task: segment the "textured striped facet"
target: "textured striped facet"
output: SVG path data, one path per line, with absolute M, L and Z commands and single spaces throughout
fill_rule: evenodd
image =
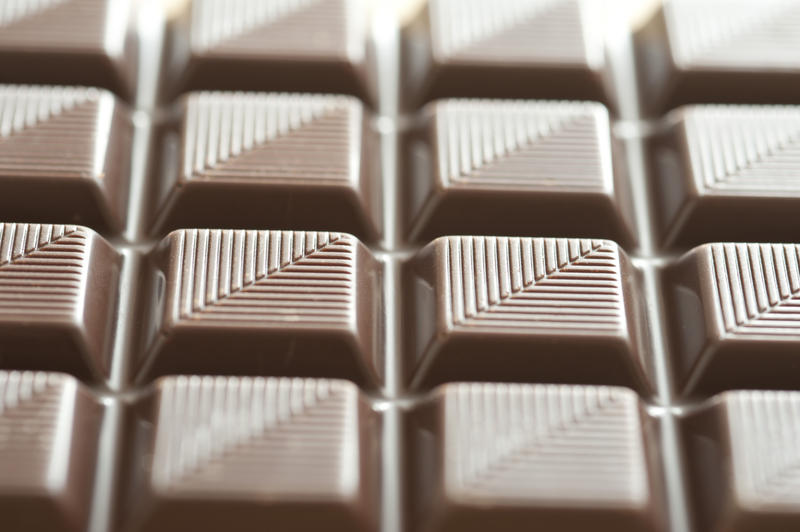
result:
M 40 49 L 54 46 L 70 49 L 102 49 L 105 43 L 109 8 L 119 10 L 120 6 L 113 6 L 115 0 L 4 0 L 0 4 L 0 49 L 28 46 Z
M 598 240 L 486 237 L 449 237 L 441 240 L 448 284 L 449 320 L 457 327 L 510 331 L 516 329 L 532 332 L 552 331 L 556 329 L 603 332 L 625 331 L 626 323 L 618 249 L 614 242 Z
M 101 180 L 105 178 L 106 151 L 114 110 L 114 99 L 111 94 L 94 89 L 62 87 L 0 86 L 0 176 L 61 177 L 94 179 Z
M 433 54 L 446 63 L 471 62 L 538 63 L 543 64 L 555 63 L 586 64 L 602 61 L 602 42 L 599 35 L 586 31 L 580 0 L 498 0 L 491 2 L 480 0 L 432 0 L 429 7 Z
M 665 13 L 673 55 L 677 63 L 685 68 L 722 68 L 795 69 L 800 67 L 800 56 L 796 52 L 800 45 L 800 34 L 796 31 L 800 22 L 800 4 L 793 0 L 767 0 L 756 2 L 749 0 L 669 0 L 665 5 Z
M 271 94 L 194 93 L 187 100 L 183 130 L 183 178 L 189 180 L 255 180 L 277 183 L 357 184 L 360 172 L 360 141 L 363 110 L 357 99 L 341 96 Z
M 176 258 L 170 273 L 174 319 L 179 322 L 187 320 L 232 325 L 240 324 L 291 325 L 328 327 L 350 324 L 355 318 L 355 256 L 357 240 L 346 234 L 318 232 L 207 230 L 183 230 L 172 234 L 172 244 Z
M 185 496 L 208 494 L 245 497 L 268 496 L 286 498 L 332 497 L 353 492 L 358 487 L 360 450 L 357 387 L 343 381 L 266 378 L 174 377 L 160 381 L 151 481 L 157 491 Z
M 365 32 L 357 0 L 194 0 L 191 10 L 191 46 L 193 51 L 208 54 L 232 54 L 262 57 L 288 52 L 297 57 L 327 55 L 343 57 L 362 51 Z
M 613 171 L 611 160 L 608 113 L 602 105 L 591 103 L 466 100 L 447 100 L 436 105 L 435 125 L 440 179 L 449 187 L 513 187 L 523 189 L 572 190 L 587 192 L 600 192 L 613 190 Z
M 704 194 L 735 194 L 760 196 L 794 194 L 800 193 L 800 106 L 733 106 L 705 105 L 688 107 L 683 114 L 690 161 L 696 185 Z
M 712 267 L 711 274 L 718 299 L 715 304 L 719 310 L 724 328 L 727 334 L 737 338 L 755 336 L 800 338 L 800 244 L 714 244 L 708 246 Z
M 800 500 L 800 452 L 796 443 L 800 440 L 800 392 L 745 391 L 729 392 L 723 396 L 726 408 L 731 450 L 731 463 L 737 496 L 744 503 L 754 507 L 783 507 L 795 512 Z
M 27 319 L 76 318 L 81 310 L 85 277 L 88 266 L 88 234 L 85 229 L 75 226 L 26 224 L 0 224 L 0 318 Z
M 73 409 L 75 382 L 63 375 L 27 372 L 0 372 L 0 472 L 0 491 L 46 492 L 49 485 L 57 485 L 65 481 L 69 462 Z
M 457 500 L 488 504 L 524 503 L 546 505 L 550 502 L 580 506 L 584 504 L 637 505 L 646 502 L 650 495 L 638 401 L 634 392 L 619 388 L 539 385 L 456 384 L 444 387 L 444 468 L 446 492 Z

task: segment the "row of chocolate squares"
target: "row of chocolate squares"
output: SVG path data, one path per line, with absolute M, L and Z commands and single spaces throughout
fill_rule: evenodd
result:
M 665 477 L 685 478 L 675 497 L 691 499 L 690 512 L 698 530 L 709 532 L 783 532 L 800 528 L 800 500 L 795 469 L 800 423 L 800 392 L 732 391 L 712 398 L 678 419 L 681 462 L 665 462 L 664 418 L 651 414 L 633 391 L 618 387 L 532 384 L 454 383 L 441 386 L 409 406 L 378 406 L 348 381 L 267 377 L 175 376 L 163 378 L 135 401 L 100 400 L 76 380 L 63 374 L 0 371 L 0 510 L 5 531 L 56 530 L 82 532 L 90 513 L 99 505 L 112 509 L 108 529 L 121 532 L 263 530 L 378 532 L 382 509 L 393 509 L 392 529 L 428 532 L 517 531 L 531 527 L 561 531 L 667 532 L 670 519 Z
M 399 348 L 409 386 L 418 389 L 457 379 L 625 385 L 648 397 L 654 393 L 652 341 L 659 325 L 651 310 L 662 302 L 669 316 L 668 354 L 681 393 L 688 395 L 738 388 L 797 388 L 797 350 L 800 345 L 800 244 L 707 244 L 692 250 L 663 270 L 661 300 L 645 310 L 643 283 L 627 254 L 612 241 L 585 239 L 455 236 L 438 238 L 403 263 L 399 289 L 386 274 L 385 264 L 353 236 L 341 233 L 189 229 L 172 232 L 138 263 L 137 286 L 125 288 L 138 297 L 135 310 L 118 310 L 122 256 L 95 232 L 79 226 L 8 224 L 0 226 L 0 327 L 2 362 L 6 368 L 64 371 L 99 382 L 107 375 L 114 330 L 136 331 L 126 361 L 142 383 L 159 375 L 189 373 L 309 376 L 351 379 L 367 388 L 377 389 L 384 379 L 387 333 L 397 324 L 402 330 Z
M 274 0 L 192 0 L 170 15 L 167 5 L 156 4 L 169 20 L 161 64 L 146 64 L 147 53 L 139 53 L 138 20 L 148 21 L 139 28 L 154 38 L 156 12 L 137 12 L 142 4 L 131 0 L 72 0 L 47 3 L 31 0 L 17 0 L 0 20 L 0 68 L 17 82 L 92 84 L 110 88 L 129 100 L 134 97 L 137 71 L 162 70 L 162 101 L 184 90 L 278 90 L 338 92 L 353 94 L 374 105 L 379 74 L 378 55 L 373 47 L 368 4 L 365 0 L 278 1 Z M 588 99 L 616 104 L 619 98 L 605 58 L 608 6 L 585 0 L 497 0 L 490 5 L 482 0 L 428 0 L 403 30 L 402 93 L 409 109 L 440 97 L 522 97 Z M 756 4 L 746 0 L 667 0 L 638 29 L 634 38 L 642 106 L 648 114 L 658 114 L 682 104 L 706 102 L 797 103 L 797 4 L 791 0 L 765 0 Z M 617 13 L 616 34 L 630 13 Z M 391 30 L 383 26 L 383 41 Z
M 170 119 L 160 121 L 153 136 L 154 145 L 142 187 L 149 233 L 161 235 L 179 227 L 215 227 L 320 229 L 350 232 L 371 243 L 384 234 L 382 197 L 394 198 L 383 189 L 395 186 L 383 177 L 392 171 L 382 148 L 392 137 L 379 137 L 370 115 L 356 99 L 343 96 L 252 93 L 193 93 L 181 101 Z M 542 234 L 612 239 L 632 250 L 637 242 L 624 144 L 613 136 L 607 110 L 600 104 L 579 102 L 471 100 L 441 100 L 424 109 L 415 124 L 401 134 L 400 192 L 403 232 L 408 240 L 422 242 L 447 234 Z M 711 241 L 800 241 L 800 230 L 793 220 L 800 201 L 800 164 L 796 139 L 800 137 L 800 106 L 706 106 L 684 107 L 666 119 L 660 132 L 648 139 L 654 213 L 664 245 L 684 247 Z M 95 89 L 3 85 L 0 89 L 0 210 L 7 219 L 34 222 L 69 220 L 113 235 L 123 228 L 128 210 L 133 129 L 127 110 L 109 93 Z

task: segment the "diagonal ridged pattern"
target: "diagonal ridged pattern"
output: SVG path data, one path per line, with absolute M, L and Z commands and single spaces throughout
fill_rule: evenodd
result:
M 797 172 L 800 167 L 800 107 L 790 106 L 730 106 L 709 105 L 689 107 L 684 113 L 685 130 L 695 181 L 700 189 L 709 192 L 736 193 L 761 195 L 770 194 L 800 193 L 800 179 Z
M 614 242 L 598 240 L 484 237 L 447 237 L 445 251 L 450 319 L 455 326 L 482 327 L 496 330 L 519 329 L 530 331 L 540 330 L 625 331 L 625 315 L 618 249 Z
M 69 449 L 62 447 L 70 441 L 70 410 L 69 405 L 75 398 L 67 396 L 74 391 L 75 382 L 64 375 L 28 372 L 0 372 L 0 472 L 0 491 L 46 490 L 49 482 L 63 482 L 65 473 L 61 463 L 66 463 Z
M 281 0 L 268 2 L 257 0 L 196 0 L 192 3 L 191 22 L 191 46 L 194 51 L 224 54 L 251 55 L 260 57 L 289 50 L 295 55 L 317 56 L 321 53 L 326 54 L 346 55 L 350 51 L 359 49 L 351 45 L 360 46 L 364 29 L 358 26 L 358 12 L 355 0 Z
M 800 438 L 800 392 L 744 391 L 725 393 L 724 399 L 729 427 L 734 479 L 738 496 L 751 504 L 788 505 L 794 509 L 800 502 L 800 450 L 797 444 Z
M 800 46 L 800 34 L 796 31 L 800 21 L 800 6 L 795 0 L 768 0 L 757 2 L 746 0 L 671 0 L 665 4 L 665 12 L 673 55 L 678 64 L 694 67 L 730 68 L 756 66 L 760 69 L 767 68 L 800 68 L 800 56 L 795 52 Z
M 56 46 L 60 48 L 75 49 L 96 48 L 104 45 L 109 0 L 4 0 L 0 5 L 0 47 L 8 46 L 14 48 L 24 46 L 39 49 Z
M 718 298 L 717 302 L 725 330 L 730 334 L 737 337 L 754 335 L 780 337 L 800 337 L 800 245 L 780 244 L 713 244 L 708 247 L 712 268 L 711 275 L 717 291 Z
M 494 102 L 478 100 L 448 100 L 436 106 L 436 129 L 440 175 L 450 186 L 477 186 L 496 187 L 509 186 L 553 190 L 603 191 L 613 189 L 613 171 L 610 158 L 610 143 L 607 111 L 600 104 L 559 102 Z
M 98 149 L 98 143 L 106 142 L 111 125 L 114 103 L 113 96 L 95 89 L 62 87 L 0 86 L 0 176 L 25 177 L 75 177 L 104 179 L 105 149 Z
M 585 63 L 597 61 L 602 44 L 594 39 L 588 42 L 582 18 L 580 0 L 499 0 L 492 2 L 481 0 L 436 0 L 429 3 L 433 53 L 447 62 L 485 62 L 502 61 L 506 63 Z
M 359 176 L 359 158 L 352 155 L 360 152 L 360 140 L 363 111 L 357 100 L 348 97 L 307 95 L 198 93 L 188 97 L 183 130 L 183 174 L 186 179 L 216 180 L 221 179 L 255 179 L 267 181 L 296 183 L 311 182 L 357 183 Z
M 277 378 L 174 377 L 161 381 L 153 459 L 152 480 L 157 489 L 182 493 L 245 494 L 271 495 L 284 497 L 333 496 L 339 493 L 350 493 L 357 485 L 359 477 L 358 392 L 354 385 L 341 381 Z
M 445 481 L 449 494 L 457 493 L 465 497 L 497 502 L 518 500 L 531 501 L 591 501 L 600 503 L 643 502 L 649 498 L 648 478 L 636 394 L 620 388 L 539 385 L 458 384 L 445 387 L 444 401 L 445 429 Z
M 0 224 L 0 316 L 12 316 L 16 319 L 58 318 L 71 315 L 80 307 L 85 276 L 88 235 L 85 230 L 77 226 L 25 224 Z
M 326 327 L 352 323 L 355 311 L 355 257 L 357 241 L 349 235 L 323 232 L 204 230 L 183 230 L 178 233 L 173 244 L 179 247 L 179 258 L 172 274 L 177 278 L 173 284 L 176 294 L 174 315 L 180 319 L 209 322 L 278 324 Z

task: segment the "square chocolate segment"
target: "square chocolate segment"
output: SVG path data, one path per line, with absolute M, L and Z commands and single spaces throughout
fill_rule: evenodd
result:
M 646 114 L 657 115 L 686 103 L 800 103 L 797 87 L 800 82 L 800 33 L 796 30 L 800 21 L 800 5 L 794 0 L 665 0 L 663 4 L 637 32 L 635 36 L 641 102 Z
M 190 90 L 254 90 L 339 93 L 357 96 L 370 105 L 375 105 L 371 53 L 368 44 L 368 9 L 363 0 L 299 0 L 277 1 L 253 0 L 195 0 L 185 3 L 185 10 L 171 26 L 170 36 L 172 56 L 166 72 L 171 93 Z
M 405 313 L 406 365 L 413 387 L 426 386 L 448 381 L 485 380 L 611 384 L 629 386 L 647 394 L 653 391 L 648 379 L 649 367 L 641 340 L 642 319 L 637 298 L 635 273 L 625 253 L 614 242 L 597 240 L 454 236 L 439 238 L 424 248 L 405 268 L 403 278 L 407 295 Z
M 782 532 L 800 529 L 800 496 L 797 467 L 800 432 L 800 394 L 796 392 L 764 391 L 735 391 L 724 393 L 689 415 L 683 422 L 685 448 L 689 463 L 688 467 L 696 530 L 711 532 Z
M 172 373 L 202 373 L 342 377 L 371 386 L 376 386 L 383 365 L 378 359 L 380 320 L 382 314 L 380 266 L 367 249 L 352 236 L 339 233 L 274 231 L 206 230 L 177 230 L 166 237 L 153 256 L 148 289 L 154 299 L 148 303 L 151 315 L 146 357 L 140 370 L 143 378 Z
M 70 372 L 82 378 L 99 380 L 107 373 L 116 314 L 116 306 L 121 258 L 111 246 L 94 232 L 84 227 L 64 225 L 13 224 L 0 224 L 0 338 L 0 367 L 14 369 L 40 369 Z
M 598 2 L 573 0 L 430 0 L 404 31 L 404 75 L 406 82 L 407 104 L 415 107 L 434 99 L 448 97 L 536 98 L 581 99 L 606 101 L 606 79 L 603 73 L 605 59 L 600 6 Z
M 663 243 L 667 246 L 687 246 L 716 241 L 800 241 L 800 226 L 797 222 L 797 214 L 800 207 L 800 106 L 747 106 L 699 105 L 683 107 L 668 116 L 665 128 L 650 141 L 650 165 L 658 194 L 656 200 Z
M 500 384 L 449 384 L 438 389 L 435 394 L 409 415 L 406 434 L 410 476 L 407 489 L 411 530 L 426 532 L 476 532 L 481 531 L 514 532 L 533 528 L 563 532 L 584 532 L 588 530 L 612 530 L 616 532 L 663 532 L 666 528 L 653 422 L 648 419 L 635 393 L 622 388 L 575 386 Z
M 676 378 L 680 390 L 686 394 L 711 394 L 725 389 L 744 388 L 800 388 L 800 376 L 796 371 L 800 360 L 800 244 L 760 244 L 728 243 L 703 245 L 686 254 L 676 263 L 667 268 L 664 274 L 664 287 L 671 329 L 671 345 Z
M 371 130 L 362 104 L 352 97 L 326 95 L 214 93 L 193 93 L 183 100 L 181 125 L 167 136 L 163 181 L 155 230 L 159 232 L 182 227 L 218 227 L 310 229 L 340 230 L 355 233 L 367 240 L 378 238 L 380 222 L 380 190 L 377 139 Z M 171 144 L 176 142 L 181 146 L 169 153 Z
M 137 67 L 136 37 L 129 30 L 130 20 L 134 7 L 131 0 L 5 0 L 0 7 L 0 82 L 9 83 L 60 84 L 98 86 L 110 90 L 129 102 L 134 98 Z
M 422 114 L 420 124 L 407 135 L 404 150 L 407 224 L 410 240 L 424 240 L 448 234 L 503 234 L 525 236 L 537 234 L 571 237 L 611 238 L 627 246 L 635 241 L 627 180 L 615 156 L 607 111 L 602 105 L 583 102 L 466 100 L 443 100 L 429 105 Z
M 46 373 L 0 371 L 0 494 L 0 511 L 3 531 L 41 531 L 85 532 L 91 506 L 102 408 L 77 381 L 65 375 Z
M 36 222 L 67 221 L 84 224 L 104 232 L 119 232 L 125 224 L 130 172 L 131 146 L 133 131 L 128 113 L 110 93 L 99 89 L 68 87 L 0 86 L 0 213 L 8 220 Z
M 189 530 L 200 532 L 229 529 L 239 531 L 288 530 L 348 530 L 356 532 L 378 532 L 379 483 L 378 419 L 355 385 L 344 381 L 278 378 L 169 377 L 159 381 L 153 411 L 155 429 L 137 463 L 134 478 L 141 478 L 142 484 L 135 493 L 126 520 L 138 532 Z

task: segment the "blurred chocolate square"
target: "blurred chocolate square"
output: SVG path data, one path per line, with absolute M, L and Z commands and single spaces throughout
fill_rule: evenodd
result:
M 450 97 L 491 98 L 552 98 L 602 101 L 611 104 L 607 95 L 608 78 L 605 72 L 605 45 L 603 31 L 603 7 L 600 2 L 572 0 L 429 0 L 403 32 L 403 94 L 407 107 L 415 108 L 434 99 Z
M 625 246 L 633 245 L 635 240 L 627 177 L 619 148 L 612 140 L 607 110 L 600 104 L 580 102 L 471 100 L 443 100 L 429 105 L 422 113 L 416 126 L 406 136 L 403 150 L 405 190 L 406 230 L 413 242 L 450 234 L 500 234 L 516 236 L 544 235 L 614 239 Z
M 796 392 L 764 391 L 733 391 L 724 393 L 689 413 L 683 421 L 683 436 L 688 463 L 689 491 L 695 530 L 714 532 L 783 532 L 800 528 L 800 494 L 797 469 L 797 443 L 800 439 L 800 394 Z
M 800 244 L 717 243 L 704 245 L 694 249 L 664 271 L 664 292 L 670 327 L 670 351 L 678 390 L 684 394 L 712 394 L 723 390 L 741 388 L 800 388 L 800 289 Z
M 563 382 L 630 386 L 646 395 L 651 393 L 648 352 L 643 343 L 640 293 L 635 271 L 625 253 L 614 242 L 598 240 L 454 236 L 439 238 L 427 246 L 405 265 L 403 276 L 405 299 L 404 317 L 406 368 L 413 387 L 425 387 L 451 381 Z
M 132 101 L 135 96 L 138 54 L 136 38 L 131 19 L 136 3 L 132 0 L 6 0 L 0 6 L 0 83 L 21 83 L 94 86 L 108 89 L 127 101 Z
M 513 532 L 529 529 L 575 532 L 594 530 L 622 532 L 662 532 L 667 529 L 654 422 L 648 418 L 636 394 L 627 389 L 606 387 L 472 383 L 444 385 L 408 415 L 406 435 L 409 477 L 406 491 L 409 507 L 410 529 L 425 532 Z
M 128 111 L 111 93 L 93 88 L 0 85 L 0 212 L 6 220 L 43 223 L 58 221 L 87 225 L 103 233 L 119 233 L 125 226 L 130 173 L 133 128 Z
M 369 8 L 363 0 L 294 0 L 282 1 L 244 0 L 194 0 L 184 3 L 183 11 L 171 22 L 168 34 L 168 57 L 165 72 L 168 93 L 173 97 L 179 92 L 194 90 L 239 90 L 338 93 L 356 96 L 372 107 L 376 105 L 374 88 L 376 84 L 372 53 L 369 43 L 368 24 Z
M 162 171 L 155 194 L 157 207 L 153 231 L 159 233 L 183 227 L 197 227 L 314 229 L 350 232 L 368 241 L 377 240 L 381 228 L 380 171 L 377 137 L 369 124 L 369 114 L 357 99 L 345 96 L 289 94 L 200 92 L 191 94 L 181 101 L 181 120 L 164 129 Z
M 85 532 L 89 519 L 103 410 L 84 387 L 72 378 L 62 374 L 31 372 L 0 372 L 0 490 L 0 513 L 2 517 L 2 529 L 12 532 L 20 531 L 44 531 Z
M 659 132 L 648 141 L 651 173 L 654 181 L 655 203 L 662 243 L 667 247 L 688 247 L 705 242 L 724 241 L 757 241 L 788 242 L 800 240 L 800 226 L 797 222 L 797 214 L 800 207 L 800 106 L 693 105 L 681 108 L 668 115 Z
M 79 226 L 24 224 L 0 223 L 0 338 L 0 367 L 12 369 L 31 369 L 69 372 L 81 378 L 99 381 L 107 374 L 113 337 L 121 261 L 119 254 L 104 240 L 91 230 Z
M 129 481 L 140 481 L 127 501 L 124 531 L 150 532 L 182 530 L 217 532 L 224 529 L 240 531 L 287 530 L 346 530 L 356 532 L 378 532 L 380 467 L 378 444 L 379 420 L 355 385 L 345 381 L 283 378 L 168 377 L 158 381 L 149 419 L 155 427 L 146 434 Z M 139 438 L 129 433 L 128 441 Z
M 138 366 L 141 380 L 167 374 L 195 374 L 317 376 L 351 379 L 367 387 L 377 387 L 383 367 L 378 348 L 382 332 L 381 267 L 366 247 L 351 235 L 325 232 L 259 231 L 192 229 L 175 231 L 165 238 L 151 256 L 144 283 L 146 332 Z
M 796 30 L 800 22 L 800 4 L 794 0 L 665 0 L 634 35 L 640 91 L 640 103 L 646 115 L 655 116 L 681 105 L 692 103 L 800 103 L 800 56 L 796 53 L 800 45 L 800 33 Z

